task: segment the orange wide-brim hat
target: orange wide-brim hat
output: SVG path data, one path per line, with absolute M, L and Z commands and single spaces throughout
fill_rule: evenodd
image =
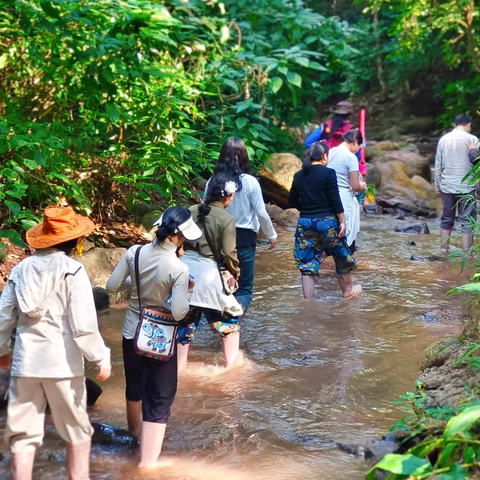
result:
M 89 219 L 75 213 L 71 207 L 66 207 L 50 206 L 45 209 L 43 222 L 30 229 L 26 232 L 26 240 L 29 246 L 36 249 L 48 248 L 77 238 L 86 236 L 96 228 L 95 224 Z

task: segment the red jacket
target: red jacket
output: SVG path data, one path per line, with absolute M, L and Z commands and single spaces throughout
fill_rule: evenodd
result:
M 331 136 L 325 140 L 325 143 L 329 149 L 336 147 L 342 143 L 342 136 L 346 133 L 353 128 L 353 124 L 347 121 L 344 121 L 343 125 Z M 324 139 L 330 133 L 333 121 L 329 120 L 323 124 L 322 139 Z

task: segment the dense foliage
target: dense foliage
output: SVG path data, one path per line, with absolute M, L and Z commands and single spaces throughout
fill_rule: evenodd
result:
M 47 203 L 65 200 L 91 213 L 99 220 L 116 215 L 138 199 L 170 202 L 175 193 L 187 192 L 192 177 L 211 171 L 221 143 L 232 134 L 245 139 L 251 160 L 256 170 L 267 162 L 269 152 L 300 149 L 287 132 L 314 119 L 317 103 L 368 93 L 386 98 L 428 88 L 445 97 L 447 106 L 458 108 L 477 103 L 478 47 L 475 32 L 479 15 L 471 0 L 379 0 L 357 1 L 243 0 L 123 0 L 0 0 L 0 219 L 4 228 L 29 228 Z

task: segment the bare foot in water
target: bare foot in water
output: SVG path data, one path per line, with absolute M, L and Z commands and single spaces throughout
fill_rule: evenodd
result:
M 363 290 L 361 286 L 359 285 L 352 285 L 350 292 L 344 294 L 344 298 L 347 300 L 349 300 L 361 294 Z

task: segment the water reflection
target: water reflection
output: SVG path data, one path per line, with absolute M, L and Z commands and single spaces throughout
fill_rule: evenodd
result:
M 350 302 L 343 301 L 333 273 L 333 262 L 328 260 L 317 282 L 315 302 L 303 302 L 292 255 L 293 231 L 284 229 L 274 252 L 259 251 L 256 270 L 256 293 L 252 307 L 242 325 L 242 342 L 246 355 L 245 366 L 225 373 L 211 366 L 220 362 L 218 339 L 204 326 L 198 333 L 191 353 L 189 370 L 181 379 L 165 443 L 165 455 L 174 458 L 174 466 L 155 472 L 140 472 L 136 467 L 137 453 L 121 448 L 93 447 L 91 479 L 183 479 L 280 480 L 289 478 L 360 479 L 369 467 L 368 462 L 339 451 L 335 442 L 368 444 L 371 440 L 382 436 L 403 413 L 389 403 L 406 390 L 411 390 L 418 371 L 422 350 L 431 343 L 461 329 L 459 321 L 439 322 L 422 314 L 433 309 L 458 309 L 460 298 L 443 295 L 448 289 L 462 281 L 447 262 L 410 262 L 410 255 L 429 256 L 436 248 L 436 236 L 419 236 L 393 233 L 393 227 L 401 222 L 379 217 L 365 219 L 358 242 L 362 250 L 356 255 L 359 265 L 354 277 L 364 286 L 364 295 Z M 102 332 L 113 353 L 113 376 L 104 384 L 105 391 L 91 414 L 93 420 L 125 427 L 121 341 L 122 310 L 112 309 L 109 315 L 100 318 Z M 66 477 L 65 465 L 48 458 L 63 445 L 51 426 L 37 464 L 35 478 L 59 480 Z M 0 463 L 0 478 L 6 478 L 6 461 Z M 405 244 L 412 239 L 418 244 L 413 247 Z M 2 416 L 0 426 L 3 432 L 5 420 Z

